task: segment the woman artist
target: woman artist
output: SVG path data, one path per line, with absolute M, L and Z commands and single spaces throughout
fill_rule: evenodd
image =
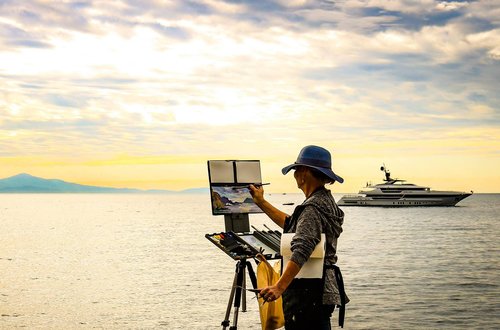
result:
M 281 173 L 286 174 L 293 169 L 296 182 L 298 187 L 305 195 L 305 201 L 295 209 L 291 216 L 281 211 L 265 200 L 262 186 L 249 186 L 254 201 L 276 224 L 283 228 L 285 233 L 295 233 L 291 243 L 292 254 L 289 262 L 284 267 L 284 271 L 276 284 L 262 289 L 259 294 L 267 301 L 272 301 L 283 295 L 283 308 L 285 319 L 285 329 L 289 330 L 308 329 L 331 329 L 330 318 L 335 306 L 340 306 L 339 324 L 343 327 L 343 312 L 347 298 L 344 292 L 340 270 L 334 265 L 337 261 L 336 251 L 338 238 L 342 231 L 344 213 L 337 205 L 330 191 L 324 185 L 336 182 L 343 183 L 343 179 L 332 171 L 331 155 L 326 149 L 316 146 L 306 146 L 301 150 L 295 163 L 283 168 Z M 326 250 L 323 271 L 323 277 L 317 279 L 295 278 L 312 253 L 316 246 L 320 241 L 322 232 L 326 237 Z

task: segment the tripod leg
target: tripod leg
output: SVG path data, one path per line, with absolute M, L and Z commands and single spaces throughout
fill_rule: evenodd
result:
M 235 294 L 236 286 L 237 286 L 239 262 L 236 267 L 233 283 L 228 303 L 227 307 L 224 321 L 220 324 L 223 326 L 223 330 L 225 330 L 229 325 L 229 318 Z
M 254 289 L 257 289 L 257 280 L 256 275 L 252 267 L 251 263 L 247 261 L 247 266 L 248 272 L 252 285 Z
M 252 286 L 255 290 L 257 287 L 256 276 L 253 270 L 251 263 L 248 261 L 246 261 L 246 268 L 250 277 Z M 242 295 L 242 312 L 246 312 L 246 290 L 243 290 Z M 246 289 L 247 287 L 246 273 L 244 270 L 243 279 L 243 288 Z
M 233 326 L 230 327 L 230 330 L 236 330 L 237 328 L 238 316 L 242 295 L 242 291 L 244 291 L 242 288 L 246 265 L 246 260 L 243 260 L 238 263 L 237 272 L 238 270 L 237 277 L 237 281 L 235 293 L 234 305 Z
M 247 311 L 246 308 L 246 275 L 245 268 L 243 268 L 243 277 L 242 288 L 243 286 L 242 295 L 242 312 L 246 312 Z

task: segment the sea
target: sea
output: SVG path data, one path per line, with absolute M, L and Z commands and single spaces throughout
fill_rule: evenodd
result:
M 220 329 L 225 318 L 237 263 L 204 236 L 224 231 L 224 218 L 211 213 L 209 196 L 204 194 L 178 195 L 156 194 L 1 194 L 0 199 L 0 329 Z M 338 245 L 339 266 L 342 270 L 349 300 L 344 329 L 500 329 L 500 194 L 475 194 L 453 207 L 382 208 L 374 207 L 344 207 L 345 221 Z M 242 329 L 261 329 L 258 302 L 250 294 L 246 296 L 246 311 L 239 310 L 237 324 L 233 324 L 234 307 L 229 308 L 230 325 Z M 266 199 L 289 214 L 305 198 L 300 194 L 269 194 Z M 264 214 L 250 214 L 250 224 L 259 230 L 278 229 Z M 338 327 L 338 311 L 334 311 L 331 323 L 333 329 Z

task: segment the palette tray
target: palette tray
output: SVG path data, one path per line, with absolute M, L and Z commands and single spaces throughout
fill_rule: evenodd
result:
M 264 232 L 260 231 L 244 233 L 235 233 L 231 231 L 227 232 L 223 232 L 210 234 L 206 234 L 205 237 L 228 255 L 235 260 L 238 260 L 255 257 L 259 253 L 264 255 L 268 259 L 276 259 L 281 257 L 279 254 L 279 241 L 276 240 L 276 233 L 272 231 L 268 235 Z

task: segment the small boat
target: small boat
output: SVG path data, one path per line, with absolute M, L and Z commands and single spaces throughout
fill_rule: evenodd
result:
M 392 207 L 425 206 L 455 206 L 457 203 L 471 195 L 473 193 L 450 191 L 438 191 L 432 190 L 428 187 L 420 186 L 410 183 L 406 183 L 406 180 L 395 179 L 391 178 L 390 173 L 384 165 L 380 168 L 385 174 L 384 183 L 373 185 L 368 183 L 364 189 L 360 190 L 357 195 L 345 195 L 339 200 L 338 205 L 343 206 L 385 206 Z

